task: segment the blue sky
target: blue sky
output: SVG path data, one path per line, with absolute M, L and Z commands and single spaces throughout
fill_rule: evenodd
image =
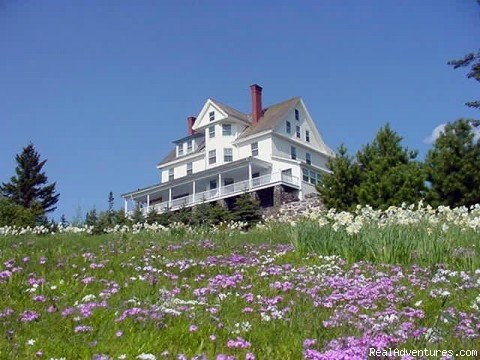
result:
M 56 217 L 64 213 L 71 219 L 79 205 L 83 211 L 93 208 L 105 209 L 108 191 L 113 190 L 119 207 L 121 193 L 158 182 L 158 174 L 155 165 L 171 148 L 171 141 L 186 134 L 186 116 L 196 115 L 209 96 L 246 112 L 250 110 L 248 86 L 254 82 L 263 86 L 264 106 L 295 96 L 302 96 L 326 142 L 335 149 L 343 141 L 352 152 L 372 139 L 378 128 L 387 122 L 404 137 L 406 145 L 419 150 L 422 157 L 430 146 L 425 140 L 439 124 L 462 117 L 478 117 L 478 113 L 464 106 L 466 101 L 478 98 L 479 84 L 446 65 L 447 61 L 478 49 L 480 9 L 474 0 L 430 1 L 173 1 L 26 1 L 2 0 L 0 7 L 0 181 L 7 181 L 14 171 L 14 155 L 31 140 L 47 160 L 46 170 L 50 180 L 57 182 L 61 196 Z

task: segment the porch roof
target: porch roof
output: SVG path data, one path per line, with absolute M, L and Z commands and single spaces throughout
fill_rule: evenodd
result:
M 222 173 L 246 165 L 250 162 L 255 165 L 265 168 L 270 168 L 272 164 L 263 160 L 251 156 L 249 157 L 218 166 L 187 176 L 163 183 L 161 183 L 138 189 L 134 191 L 122 194 L 121 197 L 126 198 L 133 198 L 134 196 L 143 195 L 152 191 L 164 190 L 175 186 L 180 185 L 204 178 L 212 175 Z

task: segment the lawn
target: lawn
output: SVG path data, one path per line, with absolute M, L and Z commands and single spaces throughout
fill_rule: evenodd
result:
M 0 238 L 0 359 L 7 359 L 285 359 L 367 359 L 370 348 L 381 349 L 395 348 L 443 350 L 480 349 L 480 289 L 478 209 L 465 215 L 436 214 L 431 222 L 416 210 L 407 210 L 403 213 L 358 215 L 315 213 L 294 222 L 279 218 L 247 232 L 236 230 L 191 230 L 179 227 L 160 231 L 144 230 L 96 235 L 65 233 L 50 235 L 5 235 Z M 393 215 L 403 221 L 392 221 Z

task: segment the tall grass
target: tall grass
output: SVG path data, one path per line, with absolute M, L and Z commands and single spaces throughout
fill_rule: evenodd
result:
M 367 261 L 375 263 L 384 263 L 409 265 L 414 264 L 429 266 L 444 263 L 460 269 L 477 269 L 480 265 L 480 236 L 474 230 L 451 226 L 447 231 L 429 227 L 424 222 L 412 225 L 386 225 L 380 228 L 374 224 L 364 225 L 357 234 L 348 234 L 345 229 L 334 229 L 331 225 L 321 226 L 316 222 L 309 220 L 301 220 L 294 226 L 289 227 L 288 233 L 292 244 L 300 251 L 304 253 L 312 252 L 324 255 L 339 255 L 348 262 Z

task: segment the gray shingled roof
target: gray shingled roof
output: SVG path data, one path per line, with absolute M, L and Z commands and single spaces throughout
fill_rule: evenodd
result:
M 205 138 L 203 137 L 199 137 L 197 141 L 198 141 L 196 150 L 192 152 L 179 157 L 176 156 L 176 148 L 173 148 L 168 154 L 165 158 L 160 161 L 157 166 L 167 163 L 176 159 L 178 159 L 194 154 L 196 154 L 204 150 L 205 146 Z
M 236 117 L 247 122 L 251 122 L 250 116 L 239 111 L 214 99 L 210 99 L 216 104 L 224 111 L 229 115 Z
M 238 140 L 264 131 L 271 130 L 286 116 L 290 109 L 296 105 L 300 99 L 298 96 L 293 98 L 271 106 L 263 110 L 263 115 L 259 122 L 246 128 L 243 132 L 238 138 Z

